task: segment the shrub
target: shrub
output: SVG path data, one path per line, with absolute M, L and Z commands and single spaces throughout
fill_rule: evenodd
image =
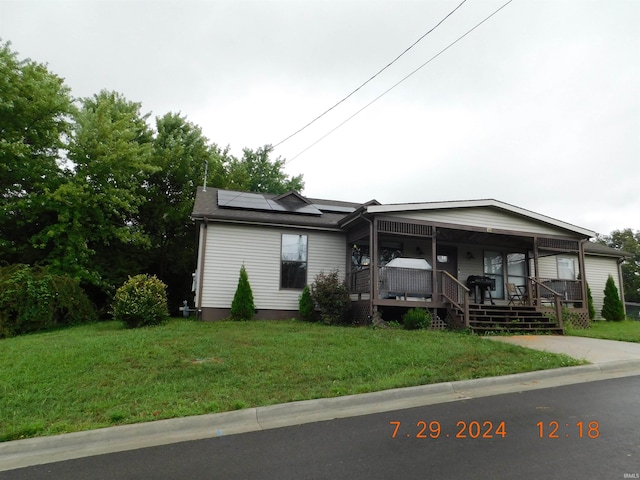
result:
M 78 282 L 69 276 L 50 273 L 47 268 L 18 264 L 0 268 L 0 338 L 65 326 L 85 323 L 97 320 L 96 311 Z
M 238 284 L 231 306 L 230 317 L 233 320 L 251 320 L 255 312 L 255 308 L 253 296 L 247 273 L 244 265 L 241 266 Z
M 621 321 L 625 319 L 624 305 L 623 305 L 619 295 L 617 287 L 616 287 L 612 276 L 609 276 L 605 285 L 603 305 L 601 312 L 602 317 L 606 320 L 611 321 Z
M 316 319 L 315 314 L 315 308 L 313 300 L 311 294 L 311 290 L 307 284 L 304 288 L 302 293 L 299 298 L 299 315 L 301 320 L 308 321 L 313 321 Z
M 141 274 L 129 278 L 116 292 L 113 304 L 113 316 L 115 320 L 123 321 L 128 328 L 134 328 L 152 325 L 159 325 L 169 317 L 167 302 L 166 285 L 155 276 L 149 276 L 145 274 Z
M 588 308 L 589 319 L 594 321 L 596 313 L 593 301 L 593 299 L 591 291 L 589 286 L 587 283 L 587 288 Z
M 428 328 L 431 322 L 432 317 L 430 312 L 425 309 L 419 308 L 412 308 L 405 313 L 402 318 L 405 329 L 411 330 L 420 329 L 424 329 Z
M 313 301 L 320 313 L 321 320 L 326 324 L 335 324 L 346 323 L 348 313 L 350 306 L 350 299 L 346 284 L 339 279 L 338 271 L 336 270 L 328 274 L 319 273 L 311 287 L 311 296 Z

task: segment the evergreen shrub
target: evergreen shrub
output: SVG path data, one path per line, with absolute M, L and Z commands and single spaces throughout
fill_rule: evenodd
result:
M 432 317 L 430 312 L 425 309 L 419 308 L 412 308 L 405 313 L 402 318 L 403 322 L 404 328 L 409 330 L 422 329 L 427 329 L 430 325 Z
M 317 317 L 315 315 L 315 308 L 313 300 L 311 294 L 311 290 L 307 284 L 304 288 L 302 293 L 299 298 L 299 315 L 301 320 L 308 321 L 315 321 Z
M 77 281 L 68 276 L 50 273 L 46 267 L 30 267 L 26 265 L 17 264 L 0 268 L 0 338 L 89 322 L 97 320 L 96 310 Z
M 328 274 L 321 272 L 317 275 L 314 282 L 311 286 L 311 296 L 315 305 L 319 311 L 321 320 L 326 324 L 343 324 L 347 322 L 350 305 L 350 299 L 345 282 L 341 281 L 337 269 Z
M 625 319 L 624 305 L 622 303 L 616 286 L 612 276 L 609 276 L 605 285 L 603 305 L 601 312 L 602 317 L 606 320 L 611 321 L 621 321 Z
M 239 279 L 236 291 L 231 305 L 230 318 L 233 320 L 251 320 L 255 313 L 255 305 L 251 287 L 249 281 L 247 272 L 244 265 L 242 265 L 240 271 Z
M 158 325 L 164 322 L 169 316 L 167 301 L 166 285 L 155 276 L 141 274 L 129 278 L 116 292 L 113 304 L 113 319 L 124 322 L 128 328 L 134 328 L 153 325 Z
M 596 313 L 592 295 L 591 290 L 588 284 L 587 283 L 587 288 L 588 308 L 589 319 L 594 321 Z

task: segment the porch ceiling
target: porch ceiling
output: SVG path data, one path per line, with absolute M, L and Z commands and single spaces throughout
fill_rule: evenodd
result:
M 510 235 L 490 233 L 462 230 L 438 227 L 436 235 L 437 241 L 451 243 L 464 243 L 482 245 L 487 245 L 512 248 L 526 250 L 530 250 L 533 246 L 533 238 L 525 237 L 514 235 Z

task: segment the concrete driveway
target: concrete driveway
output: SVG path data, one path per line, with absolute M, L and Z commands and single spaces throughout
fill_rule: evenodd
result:
M 484 338 L 513 344 L 534 349 L 557 353 L 565 354 L 577 359 L 583 359 L 589 362 L 599 364 L 616 361 L 633 360 L 640 360 L 640 343 L 627 342 L 579 337 L 570 336 L 542 335 L 519 335 L 517 336 L 492 336 Z

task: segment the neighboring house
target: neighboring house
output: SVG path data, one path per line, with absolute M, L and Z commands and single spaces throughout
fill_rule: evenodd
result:
M 306 284 L 311 284 L 318 273 L 336 270 L 346 282 L 351 293 L 354 321 L 365 324 L 379 311 L 385 316 L 416 306 L 431 309 L 440 324 L 472 328 L 479 331 L 517 324 L 523 329 L 562 328 L 562 308 L 571 308 L 573 321 L 588 326 L 585 273 L 598 311 L 601 307 L 604 284 L 610 273 L 622 293 L 619 265 L 624 256 L 621 252 L 589 242 L 595 232 L 495 200 L 433 202 L 381 205 L 376 200 L 363 204 L 307 198 L 295 192 L 278 195 L 247 193 L 199 187 L 192 216 L 198 225 L 198 257 L 194 285 L 196 307 L 204 320 L 227 318 L 236 287 L 241 266 L 245 264 L 253 292 L 258 318 L 289 318 L 297 315 L 299 295 Z

